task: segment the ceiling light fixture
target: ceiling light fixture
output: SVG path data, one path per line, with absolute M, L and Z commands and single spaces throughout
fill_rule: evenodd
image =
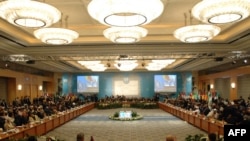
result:
M 85 66 L 92 71 L 96 71 L 101 72 L 99 71 L 104 71 L 108 68 L 104 66 L 106 65 L 102 64 L 97 64 L 90 66 Z
M 74 39 L 78 38 L 79 34 L 76 32 L 72 30 L 61 28 L 41 28 L 39 29 L 34 31 L 34 33 L 35 37 L 39 39 L 43 42 L 47 44 L 58 45 L 66 44 L 70 44 Z
M 219 34 L 221 30 L 220 27 L 213 25 L 207 25 L 209 24 L 204 25 L 200 24 L 201 25 L 193 25 L 182 27 L 178 29 L 174 32 L 174 35 L 175 37 L 183 42 L 188 43 L 192 43 L 208 41 L 212 39 L 215 36 Z
M 43 27 L 47 27 L 59 21 L 61 17 L 61 14 L 59 10 L 52 6 L 44 3 L 30 0 L 8 0 L 0 3 L 0 16 L 4 19 L 5 19 L 10 23 L 17 26 L 27 27 L 34 28 Z
M 192 11 L 192 15 L 197 19 L 203 22 L 207 23 L 218 24 L 222 24 L 234 22 L 242 20 L 248 17 L 250 13 L 250 0 L 202 0 L 202 1 L 198 3 L 193 7 Z
M 165 67 L 167 66 L 163 64 L 151 63 L 149 63 L 145 68 L 150 71 L 158 71 L 164 68 Z
M 15 62 L 25 62 L 31 59 L 31 57 L 27 55 L 21 54 L 12 54 L 14 55 L 9 55 L 8 57 L 8 61 Z
M 174 61 L 175 63 L 175 59 L 166 59 L 164 60 L 152 60 L 152 62 L 148 64 L 145 68 L 150 71 L 158 71 L 164 68 L 168 65 L 173 63 Z
M 94 67 L 96 68 L 91 68 L 91 71 L 96 72 L 102 72 L 106 70 L 108 68 L 104 67 Z
M 112 26 L 123 26 L 121 27 L 129 26 L 133 26 L 144 25 L 149 23 L 161 15 L 162 11 L 163 13 L 164 6 L 161 0 L 93 0 L 89 3 L 88 7 L 88 11 L 91 17 L 95 19 L 101 23 L 105 25 Z
M 89 70 L 97 72 L 98 70 L 98 72 L 103 71 L 104 71 L 108 68 L 103 64 L 101 64 L 101 61 L 79 61 L 77 62 L 84 66 L 88 69 L 91 69 Z
M 114 62 L 116 62 L 114 65 L 115 67 L 121 71 L 131 71 L 137 67 L 138 65 L 137 60 L 119 60 Z
M 100 61 L 78 61 L 78 63 L 80 63 L 82 65 L 87 65 L 85 66 L 91 65 L 100 64 L 102 62 Z
M 167 65 L 171 64 L 176 61 L 175 60 L 175 59 L 165 59 L 161 60 L 152 60 L 153 63 Z
M 115 43 L 131 43 L 138 42 L 141 38 L 146 36 L 147 34 L 147 30 L 145 28 L 139 27 L 135 26 L 137 27 L 112 27 L 105 30 L 104 31 L 103 33 L 105 37 Z
M 34 34 L 36 38 L 41 40 L 43 42 L 47 44 L 58 45 L 70 44 L 75 39 L 79 37 L 79 34 L 76 32 L 72 30 L 64 28 L 62 28 L 63 23 L 62 24 L 62 20 L 60 21 L 61 27 L 61 28 L 41 28 L 37 30 L 34 31 Z M 67 15 L 65 18 L 65 27 L 67 27 L 67 23 L 68 17 Z

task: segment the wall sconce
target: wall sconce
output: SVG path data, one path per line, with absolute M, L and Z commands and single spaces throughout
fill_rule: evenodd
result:
M 236 86 L 236 85 L 233 81 L 231 84 L 231 88 L 235 88 Z
M 41 92 L 43 88 L 42 85 L 39 85 L 39 86 L 38 88 Z
M 17 88 L 18 90 L 22 90 L 22 85 L 20 84 L 18 84 Z
M 212 84 L 210 84 L 210 88 L 213 89 L 214 87 L 214 85 Z

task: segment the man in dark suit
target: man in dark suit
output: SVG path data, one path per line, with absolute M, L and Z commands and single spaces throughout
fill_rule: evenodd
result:
M 0 109 L 0 129 L 1 127 L 3 131 L 4 129 L 4 125 L 6 121 L 6 119 L 4 117 L 5 113 L 4 115 L 4 110 L 2 109 Z
M 76 137 L 76 141 L 84 141 L 84 133 L 78 133 Z
M 19 108 L 14 118 L 14 122 L 16 126 L 20 126 L 24 125 L 28 123 L 28 119 L 29 119 L 27 111 L 23 108 Z

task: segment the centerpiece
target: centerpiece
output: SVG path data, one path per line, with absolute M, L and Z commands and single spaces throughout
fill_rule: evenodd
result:
M 128 121 L 135 120 L 139 120 L 143 118 L 143 116 L 138 114 L 136 113 L 138 112 L 132 111 L 118 111 L 120 112 L 115 112 L 114 114 L 109 116 L 109 119 L 115 120 Z

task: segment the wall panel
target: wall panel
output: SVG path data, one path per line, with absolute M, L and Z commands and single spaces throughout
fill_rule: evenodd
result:
M 223 98 L 228 98 L 229 100 L 230 92 L 230 78 L 219 78 L 215 79 L 215 84 L 214 88 L 216 92 L 217 91 L 219 95 Z
M 0 77 L 0 91 L 1 89 L 0 95 L 0 99 L 8 100 L 7 99 L 7 91 L 8 93 L 7 87 L 8 83 L 7 82 L 7 78 L 3 77 Z
M 241 96 L 245 99 L 249 98 L 247 97 L 250 96 L 250 76 L 249 74 L 247 75 L 239 76 L 238 79 L 238 85 L 235 86 L 238 87 L 238 99 L 240 95 Z

